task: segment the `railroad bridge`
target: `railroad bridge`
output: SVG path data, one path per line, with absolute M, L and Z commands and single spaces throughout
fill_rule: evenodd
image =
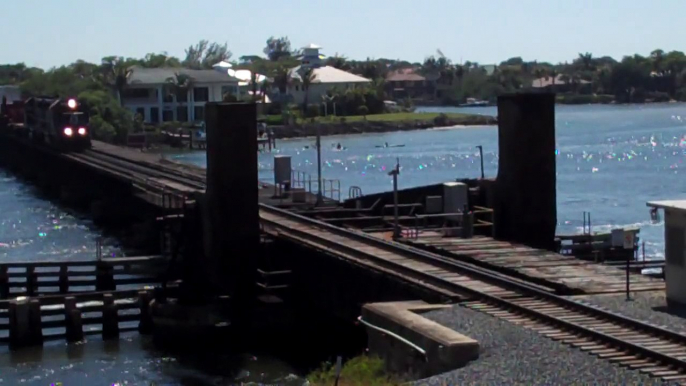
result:
M 359 315 L 365 303 L 422 299 L 428 303 L 457 303 L 479 298 L 501 303 L 517 297 L 522 287 L 539 297 L 625 291 L 624 271 L 553 253 L 556 225 L 554 95 L 512 95 L 499 98 L 499 169 L 497 179 L 455 180 L 468 185 L 468 208 L 447 213 L 427 213 L 428 197 L 442 196 L 444 184 L 399 191 L 397 204 L 389 193 L 358 197 L 339 203 L 328 200 L 316 206 L 316 196 L 306 192 L 305 201 L 284 193 L 276 186 L 258 181 L 254 104 L 207 104 L 207 169 L 163 159 L 156 155 L 94 141 L 92 149 L 79 153 L 61 153 L 29 141 L 20 132 L 0 132 L 0 162 L 30 178 L 47 193 L 89 210 L 95 218 L 114 225 L 136 224 L 133 237 L 138 244 L 169 266 L 155 279 L 178 297 L 180 304 L 209 302 L 219 295 L 228 295 L 236 325 L 248 326 L 254 319 L 256 303 L 271 305 L 296 300 L 350 320 Z M 117 290 L 115 281 L 102 279 L 112 274 L 112 267 L 134 263 L 113 261 L 96 265 L 99 290 Z M 664 282 L 631 273 L 632 291 L 664 289 Z M 54 264 L 60 267 L 58 295 L 79 297 L 68 289 L 69 264 Z M 25 276 L 29 295 L 40 292 L 35 276 L 40 276 L 33 266 L 13 276 Z M 0 266 L 0 292 L 11 296 L 8 268 Z M 393 239 L 395 207 L 402 237 Z M 13 308 L 10 300 L 0 300 L 0 312 Z M 160 247 L 157 235 L 161 230 L 165 236 Z M 112 298 L 102 304 L 113 304 Z

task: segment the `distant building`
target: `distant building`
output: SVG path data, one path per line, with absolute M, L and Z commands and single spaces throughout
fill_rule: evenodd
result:
M 386 84 L 386 92 L 394 99 L 415 98 L 420 98 L 428 94 L 433 94 L 433 89 L 431 83 L 423 76 L 419 74 L 415 68 L 407 68 L 393 71 L 388 73 L 385 80 Z
M 495 72 L 497 70 L 498 66 L 494 64 L 490 64 L 492 65 L 484 65 L 480 66 L 486 73 L 487 76 L 492 76 Z
M 537 89 L 548 90 L 553 88 L 557 91 L 563 92 L 571 90 L 572 86 L 573 85 L 571 81 L 567 80 L 564 74 L 559 74 L 555 77 L 549 76 L 539 78 L 532 81 L 531 87 Z M 581 87 L 588 87 L 592 82 L 585 80 L 581 79 L 576 83 Z
M 291 81 L 287 89 L 287 93 L 294 103 L 304 103 L 305 95 L 306 94 L 302 87 L 302 80 L 300 74 L 301 70 L 308 67 L 313 69 L 314 79 L 310 85 L 308 92 L 309 103 L 320 103 L 322 96 L 326 95 L 327 91 L 334 87 L 344 90 L 354 88 L 371 83 L 371 80 L 365 78 L 333 67 L 324 65 L 324 57 L 320 52 L 321 47 L 312 44 L 302 48 L 301 65 L 291 69 L 289 75 Z M 278 90 L 274 91 L 278 94 Z
M 192 122 L 199 122 L 204 121 L 205 111 L 204 103 L 222 101 L 225 94 L 230 93 L 235 96 L 238 91 L 238 79 L 231 77 L 227 74 L 214 70 L 194 70 L 179 68 L 151 68 L 133 67 L 127 86 L 122 94 L 122 105 L 130 110 L 135 114 L 140 114 L 147 123 L 155 123 L 171 121 Z M 189 76 L 192 80 L 192 88 L 184 92 L 173 88 L 168 80 L 175 78 L 176 74 L 183 74 Z

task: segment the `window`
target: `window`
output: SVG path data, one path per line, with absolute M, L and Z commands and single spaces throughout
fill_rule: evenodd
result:
M 299 91 L 299 86 L 297 85 L 295 85 L 295 91 Z
M 187 91 L 183 90 L 177 90 L 175 93 L 176 101 L 180 103 L 186 103 L 187 101 L 187 95 L 188 97 Z
M 205 107 L 203 106 L 195 106 L 194 109 L 194 119 L 196 122 L 199 121 L 204 121 L 205 117 L 205 115 L 204 117 Z
M 150 120 L 148 120 L 152 123 L 159 123 L 159 108 L 155 107 L 152 107 L 150 110 Z
M 194 88 L 194 101 L 199 102 L 207 102 L 209 99 L 209 89 L 206 87 L 198 87 Z
M 177 118 L 176 120 L 180 122 L 187 122 L 188 120 L 188 110 L 186 106 L 178 106 L 176 109 L 176 114 Z
M 147 99 L 149 96 L 149 91 L 148 89 L 140 88 L 128 88 L 123 90 L 122 94 L 122 98 L 124 99 L 128 98 L 135 99 Z
M 174 101 L 173 98 L 173 92 L 170 90 L 166 88 L 163 88 L 162 93 L 163 91 L 163 95 L 162 99 L 164 103 L 170 103 Z
M 165 122 L 169 122 L 174 120 L 174 112 L 171 110 L 164 110 L 163 113 L 163 121 Z

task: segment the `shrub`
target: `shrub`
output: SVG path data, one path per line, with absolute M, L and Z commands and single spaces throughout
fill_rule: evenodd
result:
M 358 105 L 357 111 L 358 115 L 361 115 L 366 116 L 369 112 L 369 108 L 365 105 L 360 105 L 359 107 Z
M 449 119 L 447 115 L 443 113 L 440 114 L 434 118 L 434 125 L 439 126 L 445 126 L 449 124 Z
M 314 118 L 319 116 L 320 110 L 319 105 L 308 105 L 307 108 L 306 113 L 306 117 L 309 118 Z

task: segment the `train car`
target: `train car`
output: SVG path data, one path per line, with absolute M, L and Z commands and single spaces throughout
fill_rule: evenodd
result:
M 4 95 L 0 104 L 0 130 L 9 130 L 14 132 L 23 127 L 24 117 L 23 101 L 19 100 L 15 100 L 8 103 L 7 99 Z
M 60 150 L 71 151 L 80 151 L 91 147 L 91 138 L 88 115 L 75 98 L 57 98 L 33 97 L 26 100 L 24 104 L 24 123 L 30 138 L 37 143 L 45 143 Z

